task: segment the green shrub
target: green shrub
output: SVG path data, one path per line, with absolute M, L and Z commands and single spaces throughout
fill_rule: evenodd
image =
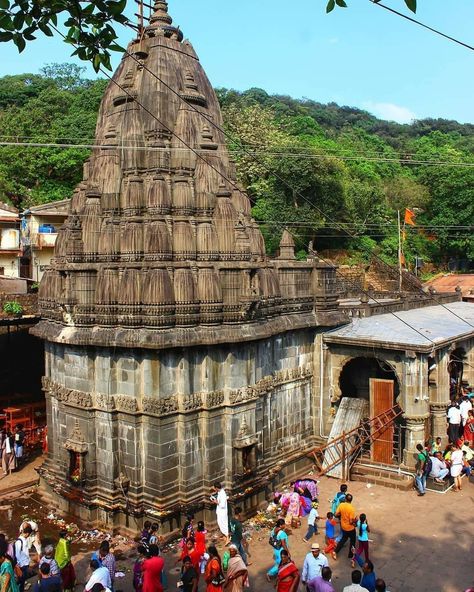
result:
M 23 308 L 21 304 L 19 302 L 15 301 L 6 301 L 3 306 L 3 310 L 6 314 L 10 314 L 19 316 L 23 314 Z

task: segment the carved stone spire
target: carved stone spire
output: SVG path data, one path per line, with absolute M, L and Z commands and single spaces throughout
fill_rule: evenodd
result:
M 168 37 L 174 38 L 181 42 L 183 38 L 183 35 L 179 28 L 171 25 L 173 21 L 168 12 L 168 3 L 164 0 L 156 0 L 154 3 L 153 13 L 150 19 L 150 23 L 145 30 L 145 36 L 150 37 L 161 35 Z

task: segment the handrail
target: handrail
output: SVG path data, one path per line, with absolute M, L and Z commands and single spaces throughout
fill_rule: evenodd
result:
M 361 422 L 358 426 L 347 432 L 328 442 L 323 446 L 317 448 L 311 452 L 315 461 L 315 467 L 320 477 L 339 465 L 343 464 L 343 475 L 346 476 L 352 465 L 355 461 L 360 451 L 365 444 L 374 442 L 381 433 L 387 429 L 403 412 L 397 403 L 391 408 L 370 419 Z M 326 456 L 330 458 L 329 462 L 324 462 L 327 461 Z M 350 442 L 354 439 L 354 443 Z

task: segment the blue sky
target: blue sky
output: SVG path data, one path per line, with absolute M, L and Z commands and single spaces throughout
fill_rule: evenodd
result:
M 380 117 L 400 121 L 426 117 L 441 117 L 474 123 L 473 99 L 474 79 L 474 52 L 433 34 L 364 0 L 347 0 L 350 8 L 336 10 L 328 16 L 325 12 L 326 0 L 301 0 L 291 3 L 286 0 L 170 0 L 170 13 L 193 44 L 213 84 L 242 90 L 258 86 L 269 92 L 309 98 L 323 102 L 334 101 L 338 103 L 367 109 Z M 470 0 L 418 0 L 419 8 L 416 18 L 470 44 L 474 44 L 474 2 Z M 14 47 L 0 44 L 0 75 L 37 71 L 46 63 L 72 61 L 69 47 L 59 41 L 41 37 L 19 55 Z M 403 0 L 385 0 L 386 4 L 407 13 Z M 121 29 L 121 40 L 124 45 L 130 37 L 130 29 Z

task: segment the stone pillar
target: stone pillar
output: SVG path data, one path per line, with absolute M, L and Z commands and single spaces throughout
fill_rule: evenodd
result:
M 416 417 L 410 416 L 405 417 L 406 426 L 405 437 L 405 447 L 403 453 L 403 465 L 410 468 L 414 468 L 416 461 L 416 445 L 419 443 L 423 444 L 425 437 L 425 421 L 428 415 Z
M 430 374 L 430 385 L 429 389 L 430 403 L 431 425 L 433 438 L 440 436 L 442 439 L 442 444 L 444 447 L 447 443 L 446 422 L 446 410 L 449 403 L 449 374 L 447 369 L 447 365 L 449 358 L 449 352 L 446 350 L 437 352 L 436 367 Z
M 432 431 L 433 439 L 439 436 L 442 438 L 442 444 L 443 448 L 448 442 L 447 433 L 447 423 L 446 412 L 449 401 L 444 403 L 430 403 L 430 409 L 432 425 Z
M 464 379 L 468 382 L 470 386 L 474 386 L 474 340 L 472 338 L 465 344 L 467 357 L 464 364 L 464 368 L 463 375 Z

